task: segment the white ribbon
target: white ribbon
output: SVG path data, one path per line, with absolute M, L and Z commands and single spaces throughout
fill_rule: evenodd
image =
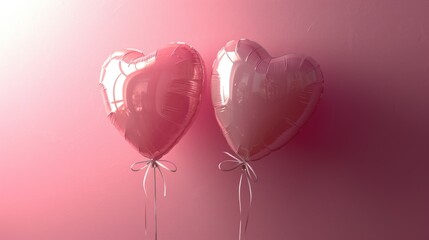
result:
M 159 173 L 163 182 L 163 188 L 164 198 L 166 195 L 166 182 L 162 173 L 161 168 L 163 168 L 171 172 L 177 172 L 177 166 L 173 162 L 166 160 L 159 160 L 151 159 L 137 162 L 131 165 L 131 170 L 135 172 L 144 170 L 146 169 L 142 183 L 146 199 L 148 197 L 146 187 L 146 181 L 150 168 L 153 168 L 154 184 L 154 210 L 155 232 L 155 240 L 157 240 L 158 233 L 157 228 L 157 215 L 156 192 L 156 169 Z M 145 234 L 147 234 L 147 205 L 145 202 Z M 143 166 L 139 167 L 137 166 L 143 164 Z M 166 164 L 170 164 L 169 168 Z
M 223 152 L 227 155 L 233 159 L 225 160 L 219 163 L 218 168 L 222 171 L 232 171 L 240 167 L 241 167 L 241 172 L 238 189 L 239 209 L 240 213 L 239 232 L 239 240 L 244 239 L 247 229 L 250 216 L 250 210 L 252 203 L 253 199 L 253 195 L 252 191 L 251 182 L 257 182 L 258 179 L 256 173 L 247 160 L 236 157 L 228 152 Z M 242 201 L 241 192 L 243 177 L 244 175 L 248 185 L 249 193 L 249 205 L 244 226 L 244 232 L 242 229 L 243 221 Z

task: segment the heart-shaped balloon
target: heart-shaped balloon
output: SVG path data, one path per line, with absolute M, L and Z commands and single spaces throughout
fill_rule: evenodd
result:
M 147 56 L 137 50 L 127 50 L 115 52 L 107 59 L 102 68 L 100 83 L 108 116 L 113 124 L 134 147 L 144 156 L 151 159 L 159 159 L 171 149 L 184 134 L 189 127 L 201 102 L 201 96 L 204 84 L 204 64 L 198 52 L 188 45 L 181 43 L 173 43 Z
M 211 83 L 212 100 L 217 120 L 228 143 L 234 152 L 245 160 L 256 160 L 283 146 L 294 136 L 307 120 L 314 110 L 323 90 L 323 76 L 319 66 L 312 58 L 299 55 L 289 55 L 273 58 L 268 54 L 266 50 L 257 43 L 246 39 L 228 42 L 219 52 L 214 62 Z

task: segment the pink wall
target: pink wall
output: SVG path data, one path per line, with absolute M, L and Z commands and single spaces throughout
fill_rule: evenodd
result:
M 429 77 L 429 2 L 422 0 L 371 0 L 195 1 L 135 0 L 113 1 L 35 1 L 0 1 L 0 134 L 0 240 L 40 239 L 82 239 L 144 239 L 144 196 L 141 186 L 142 174 L 131 173 L 130 164 L 141 159 L 138 153 L 122 139 L 106 117 L 98 84 L 100 67 L 109 54 L 116 50 L 129 47 L 136 48 L 148 53 L 172 41 L 184 41 L 194 46 L 204 57 L 209 72 L 217 51 L 229 40 L 246 37 L 262 44 L 273 56 L 294 52 L 310 55 L 320 63 L 326 79 L 324 96 L 310 121 L 286 147 L 253 164 L 260 180 L 254 187 L 255 197 L 247 239 L 332 240 L 429 239 L 429 111 L 428 107 Z M 239 219 L 237 197 L 238 172 L 223 173 L 217 170 L 217 164 L 226 157 L 221 153 L 229 149 L 216 123 L 211 107 L 208 88 L 201 111 L 189 132 L 165 158 L 173 161 L 180 167 L 177 173 L 166 173 L 168 196 L 159 200 L 159 239 L 203 239 L 207 240 L 236 239 Z

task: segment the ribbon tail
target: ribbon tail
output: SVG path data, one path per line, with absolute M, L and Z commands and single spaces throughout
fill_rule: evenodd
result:
M 246 234 L 248 227 L 248 225 L 250 217 L 250 210 L 252 205 L 253 199 L 253 195 L 252 188 L 249 176 L 247 175 L 246 174 L 246 179 L 248 184 L 249 194 L 249 205 L 248 210 L 246 216 L 246 220 L 244 230 L 244 235 Z
M 247 168 L 244 168 L 240 176 L 239 187 L 239 207 L 240 213 L 239 234 L 239 240 L 245 239 L 245 236 L 247 232 L 249 220 L 250 218 L 250 210 L 252 205 L 253 199 L 253 193 L 252 189 L 251 182 L 252 177 L 250 176 Z M 249 203 L 245 216 L 245 220 L 243 224 L 243 213 L 244 212 L 242 202 L 242 192 L 243 176 L 245 176 L 245 181 L 247 182 L 249 197 Z
M 144 217 L 144 221 L 145 231 L 145 235 L 147 235 L 147 205 L 145 202 Z
M 147 167 L 144 175 L 143 182 L 143 187 L 145 195 L 146 199 L 147 197 L 146 182 L 147 177 L 149 172 L 150 167 L 148 165 Z M 146 163 L 149 164 L 151 163 Z
M 157 205 L 156 188 L 156 168 L 158 168 L 158 167 L 155 162 L 155 164 L 152 165 L 153 169 L 154 181 L 154 212 L 155 228 L 155 240 L 157 240 L 158 231 L 157 230 Z
M 163 194 L 165 198 L 166 195 L 166 182 L 163 174 L 160 168 L 158 166 L 158 171 L 161 177 L 163 184 Z
M 146 186 L 150 168 L 153 168 L 153 189 L 154 193 L 153 197 L 154 203 L 154 220 L 155 240 L 159 239 L 158 238 L 158 229 L 157 218 L 158 220 L 157 211 L 157 178 L 156 180 L 157 171 L 159 172 L 163 185 L 163 192 L 166 197 L 166 184 L 164 176 L 161 167 L 171 172 L 177 172 L 177 166 L 173 162 L 166 160 L 161 160 L 149 159 L 151 160 L 141 161 L 137 162 L 131 165 L 131 170 L 135 172 L 145 170 L 145 171 L 142 183 L 145 197 L 146 199 L 144 209 L 144 218 L 145 236 L 148 232 L 148 224 L 147 226 L 148 218 L 147 208 L 148 200 L 147 202 L 148 194 L 147 188 Z M 140 164 L 146 164 L 142 167 L 139 167 Z
M 250 179 L 247 175 L 246 179 L 248 184 L 249 194 L 249 208 L 251 208 L 253 200 L 253 193 L 251 184 Z
M 242 205 L 241 194 L 242 182 L 243 174 L 241 174 L 240 177 L 238 190 L 238 194 L 239 206 L 240 216 L 242 213 Z
M 239 227 L 239 240 L 243 239 L 242 238 L 242 221 L 240 218 Z
M 246 234 L 250 217 L 250 212 L 253 200 L 253 194 L 251 181 L 256 182 L 258 178 L 253 168 L 249 163 L 248 159 L 241 159 L 241 157 L 237 157 L 227 152 L 223 152 L 227 155 L 233 159 L 223 161 L 218 164 L 218 168 L 222 171 L 231 171 L 241 167 L 241 173 L 238 188 L 238 196 L 240 217 L 239 226 L 239 240 L 244 239 Z M 249 201 L 246 211 L 243 210 L 242 190 L 243 184 L 243 177 L 246 177 L 245 181 L 247 181 Z
M 253 182 L 257 182 L 258 180 L 258 178 L 254 170 L 250 164 L 246 164 L 246 169 L 248 180 L 252 180 Z
M 147 235 L 147 231 L 148 227 L 147 226 L 147 198 L 148 194 L 147 196 L 146 184 L 146 180 L 148 175 L 149 169 L 150 168 L 147 164 L 146 166 L 145 165 L 146 169 L 143 180 L 143 187 L 146 200 L 145 203 L 144 215 L 145 227 L 145 235 Z M 146 163 L 148 164 L 150 163 Z
M 239 240 L 241 240 L 244 234 L 243 233 L 243 226 L 242 228 L 243 223 L 242 214 L 243 214 L 242 197 L 242 191 L 243 175 L 245 174 L 244 172 L 245 170 L 243 169 L 240 176 L 239 184 L 238 188 L 239 194 L 238 193 L 239 203 L 240 220 L 239 225 Z

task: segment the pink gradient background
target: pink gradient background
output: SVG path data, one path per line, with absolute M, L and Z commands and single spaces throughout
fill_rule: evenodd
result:
M 172 41 L 184 41 L 194 46 L 205 60 L 208 73 L 218 50 L 229 40 L 245 37 L 260 43 L 274 56 L 295 52 L 310 55 L 320 63 L 326 79 L 325 92 L 319 105 L 309 122 L 286 147 L 253 164 L 260 180 L 254 187 L 255 198 L 248 233 L 248 239 L 329 240 L 429 239 L 429 34 L 429 1 L 385 0 L 359 0 L 205 1 L 126 0 L 122 1 L 34 1 L 0 1 L 0 134 L 0 240 L 40 239 L 112 239 L 144 239 L 144 198 L 141 182 L 143 174 L 131 173 L 129 165 L 143 158 L 117 133 L 106 117 L 98 84 L 101 65 L 111 52 L 124 48 L 136 48 L 148 53 Z M 218 162 L 226 158 L 221 152 L 229 149 L 215 120 L 207 87 L 201 110 L 189 132 L 165 157 L 179 165 L 178 173 L 166 173 L 168 196 L 159 200 L 159 239 L 193 239 L 216 240 L 237 239 L 239 213 L 237 201 L 238 172 L 223 173 L 217 169 Z

